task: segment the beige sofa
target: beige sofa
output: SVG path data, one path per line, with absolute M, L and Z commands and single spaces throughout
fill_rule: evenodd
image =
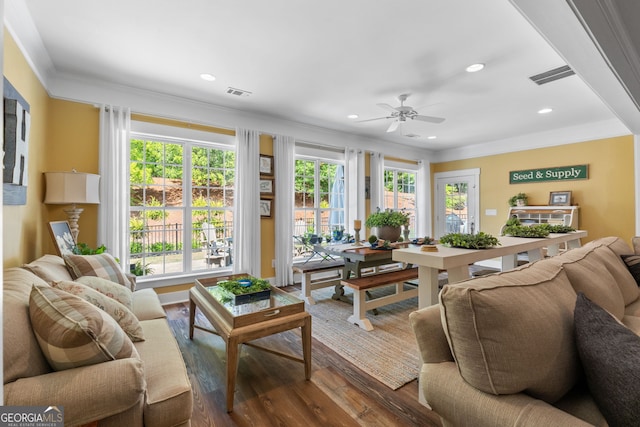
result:
M 45 357 L 32 328 L 29 311 L 29 298 L 33 285 L 47 286 L 53 281 L 72 279 L 61 257 L 47 255 L 21 268 L 4 269 L 3 310 L 4 405 L 33 406 L 60 405 L 64 407 L 65 426 L 75 426 L 99 422 L 99 426 L 189 426 L 192 410 L 192 392 L 184 361 L 156 294 L 151 288 L 133 292 L 133 312 L 139 320 L 145 340 L 133 343 L 139 356 L 119 359 L 63 370 L 53 371 Z
M 621 257 L 634 252 L 621 238 L 609 237 L 590 242 L 582 247 L 512 270 L 445 286 L 439 296 L 440 304 L 416 311 L 410 317 L 423 362 L 420 377 L 420 387 L 427 404 L 440 416 L 445 426 L 603 426 L 619 413 L 626 414 L 627 425 L 640 425 L 639 382 L 640 303 L 638 285 L 627 264 L 634 258 Z M 626 343 L 615 342 L 621 333 L 627 338 Z M 626 366 L 619 373 L 608 372 L 620 366 Z M 616 407 L 621 401 L 628 405 L 627 410 Z M 600 379 L 615 385 L 600 384 Z M 622 345 L 635 345 L 630 350 Z

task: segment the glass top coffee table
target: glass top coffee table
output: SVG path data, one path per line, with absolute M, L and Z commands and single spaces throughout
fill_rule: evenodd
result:
M 197 279 L 194 287 L 189 290 L 190 302 L 189 338 L 193 339 L 194 329 L 199 329 L 219 335 L 225 342 L 227 362 L 226 377 L 226 403 L 228 413 L 233 410 L 234 393 L 240 345 L 245 344 L 304 364 L 306 380 L 310 380 L 311 370 L 311 315 L 305 311 L 303 301 L 275 287 L 271 287 L 271 294 L 269 298 L 235 306 L 216 284 L 220 281 L 246 277 L 246 274 L 236 274 Z M 266 349 L 248 342 L 256 339 L 300 327 L 301 329 L 303 358 L 270 349 Z M 195 324 L 195 311 L 197 307 L 214 328 L 214 330 Z

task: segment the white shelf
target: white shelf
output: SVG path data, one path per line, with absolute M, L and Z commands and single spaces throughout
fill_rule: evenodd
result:
M 522 224 L 540 224 L 545 223 L 557 225 L 565 225 L 579 230 L 578 212 L 579 206 L 516 206 L 510 208 L 508 213 L 507 220 L 516 215 Z

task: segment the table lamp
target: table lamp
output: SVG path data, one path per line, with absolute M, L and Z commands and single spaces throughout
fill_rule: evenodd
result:
M 70 228 L 73 237 L 76 242 L 79 231 L 78 221 L 80 216 L 84 209 L 77 207 L 77 204 L 99 204 L 99 185 L 100 175 L 77 172 L 75 169 L 70 172 L 45 172 L 46 192 L 44 204 L 67 204 L 72 205 L 63 211 L 67 214 Z

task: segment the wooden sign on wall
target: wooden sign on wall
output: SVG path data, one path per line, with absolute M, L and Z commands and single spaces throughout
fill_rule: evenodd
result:
M 549 168 L 544 168 L 527 170 L 513 171 L 509 171 L 509 184 L 554 181 L 581 180 L 588 179 L 588 165 L 575 165 L 573 166 L 568 166 Z

